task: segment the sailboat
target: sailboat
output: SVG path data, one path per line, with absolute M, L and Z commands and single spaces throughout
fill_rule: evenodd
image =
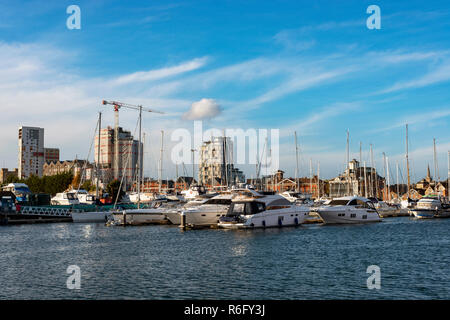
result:
M 111 212 L 108 210 L 98 210 L 101 207 L 97 207 L 96 206 L 97 210 L 85 212 L 86 211 L 74 211 L 71 213 L 72 221 L 77 223 L 92 222 L 104 222 L 108 221 L 111 217 Z M 97 168 L 96 173 L 97 171 L 97 178 L 96 199 L 99 199 L 99 171 L 98 167 L 100 164 L 100 148 L 101 126 L 101 112 L 99 112 L 98 125 L 98 151 Z M 76 191 L 76 196 L 79 191 L 80 190 Z
M 112 215 L 113 220 L 112 224 L 117 225 L 134 225 L 157 224 L 169 223 L 164 213 L 165 208 L 162 205 L 162 201 L 155 201 L 150 208 L 141 208 L 141 176 L 143 171 L 142 168 L 142 149 L 141 145 L 142 135 L 142 113 L 143 109 L 142 106 L 137 106 L 139 109 L 139 143 L 137 173 L 137 209 L 131 209 L 120 212 L 114 212 Z M 156 112 L 146 108 L 145 111 Z

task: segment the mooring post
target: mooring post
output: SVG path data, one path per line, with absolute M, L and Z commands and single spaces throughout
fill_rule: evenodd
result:
M 181 221 L 180 225 L 184 230 L 186 227 L 186 215 L 184 211 L 182 211 L 180 215 L 181 217 Z

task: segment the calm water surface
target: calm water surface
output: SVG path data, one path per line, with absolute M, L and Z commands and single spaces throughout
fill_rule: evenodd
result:
M 0 227 L 0 299 L 234 299 L 450 299 L 450 219 L 418 221 L 407 217 L 385 219 L 382 223 L 365 225 L 337 226 L 311 225 L 295 228 L 238 231 L 210 230 L 181 231 L 175 226 L 107 227 L 101 224 L 75 224 L 67 223 Z M 378 265 L 381 269 L 381 290 L 368 290 L 366 284 L 367 276 L 366 270 L 369 265 Z M 81 290 L 69 290 L 66 286 L 67 275 L 66 270 L 69 265 L 78 265 L 81 269 Z

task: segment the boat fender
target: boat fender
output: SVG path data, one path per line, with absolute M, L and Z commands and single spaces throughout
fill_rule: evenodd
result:
M 280 217 L 278 219 L 278 224 L 281 228 L 282 224 L 282 221 Z
M 298 225 L 298 218 L 295 218 L 294 221 L 295 225 Z
M 266 223 L 264 219 L 262 222 L 262 226 L 265 227 L 266 225 Z

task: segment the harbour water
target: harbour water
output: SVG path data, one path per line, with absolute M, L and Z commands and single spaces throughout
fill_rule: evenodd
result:
M 173 226 L 107 227 L 102 224 L 83 224 L 63 223 L 0 227 L 0 299 L 450 299 L 450 219 L 415 220 L 409 217 L 397 217 L 376 224 L 337 226 L 311 225 L 294 228 L 255 230 L 193 230 L 184 232 Z M 381 270 L 381 290 L 368 290 L 366 281 L 369 276 L 366 272 L 369 265 L 378 265 Z M 81 271 L 81 289 L 69 290 L 65 283 L 69 276 L 66 272 L 68 265 L 78 265 Z

